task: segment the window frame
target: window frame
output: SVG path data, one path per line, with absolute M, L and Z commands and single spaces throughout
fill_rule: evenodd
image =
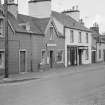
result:
M 86 55 L 85 54 L 86 60 L 89 60 L 89 52 L 87 48 L 85 53 Z
M 2 18 L 0 18 L 1 23 L 0 21 L 1 24 L 0 25 L 0 37 L 4 37 L 4 19 Z
M 86 43 L 89 43 L 89 35 L 90 34 L 86 33 Z
M 82 43 L 82 32 L 77 32 L 79 33 L 78 42 L 81 43 Z
M 70 30 L 70 43 L 73 43 L 74 41 L 74 31 L 72 30 Z
M 55 59 L 56 57 L 56 62 L 57 64 L 64 63 L 63 57 L 64 53 L 63 55 L 64 51 L 63 49 L 59 49 L 58 51 L 57 49 L 57 53 Z M 61 61 L 57 61 L 58 53 L 60 51 L 62 51 L 62 60 Z
M 42 52 L 44 51 L 46 55 L 46 51 L 47 50 L 43 49 L 41 51 L 41 63 L 39 64 L 45 64 L 45 58 L 42 57 Z
M 4 53 L 3 54 L 2 57 L 2 61 L 3 59 L 1 66 L 0 64 L 0 69 L 6 68 L 5 67 L 5 50 L 0 50 L 0 52 Z

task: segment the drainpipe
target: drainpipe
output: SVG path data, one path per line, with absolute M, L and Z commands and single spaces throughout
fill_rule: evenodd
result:
M 31 60 L 30 60 L 31 72 L 33 72 L 32 61 L 32 33 L 30 33 L 30 45 L 31 49 L 30 47 L 31 51 Z

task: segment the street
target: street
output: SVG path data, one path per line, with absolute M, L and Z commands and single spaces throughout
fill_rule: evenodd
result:
M 51 77 L 40 79 L 23 82 L 16 83 L 0 84 L 0 105 L 97 105 L 105 105 L 105 66 L 104 64 L 100 66 L 93 67 L 87 68 L 89 67 L 83 68 L 81 66 L 81 69 L 87 69 L 87 71 L 83 72 L 84 71 L 73 74 L 68 73 L 68 74 Z M 76 69 L 78 69 L 77 67 Z

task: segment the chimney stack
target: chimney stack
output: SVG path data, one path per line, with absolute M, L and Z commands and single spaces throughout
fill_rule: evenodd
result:
M 74 6 L 73 5 L 72 9 L 70 9 L 66 11 L 62 12 L 63 13 L 64 13 L 69 16 L 73 18 L 74 19 L 79 22 L 80 18 L 80 11 L 78 9 L 78 5 Z
M 94 31 L 99 34 L 99 25 L 96 23 L 94 23 L 92 28 L 91 26 L 90 29 Z
M 51 13 L 51 0 L 31 0 L 28 2 L 29 10 L 29 16 L 31 16 L 39 18 L 46 18 L 50 17 Z
M 8 10 L 11 14 L 15 16 L 15 18 L 17 18 L 18 10 L 18 0 L 17 1 L 17 2 L 14 0 L 8 0 Z

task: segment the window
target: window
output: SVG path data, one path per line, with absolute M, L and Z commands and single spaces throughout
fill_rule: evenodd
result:
M 99 50 L 99 58 L 101 58 L 101 50 Z
M 88 33 L 86 33 L 86 43 L 88 43 Z
M 41 55 L 41 64 L 45 64 L 45 52 L 46 54 L 45 50 L 42 50 Z
M 63 50 L 59 50 L 57 54 L 56 61 L 58 63 L 62 63 L 63 61 Z
M 90 59 L 89 58 L 89 53 L 87 48 L 86 53 L 86 60 Z
M 3 68 L 4 66 L 4 62 L 5 64 L 4 59 L 4 51 L 0 51 L 0 68 Z
M 83 42 L 82 41 L 81 31 L 80 33 L 79 31 L 79 43 Z
M 0 19 L 0 36 L 3 36 L 3 25 L 4 27 L 3 23 L 3 19 Z
M 50 27 L 50 40 L 54 39 L 53 38 L 53 29 L 54 31 L 53 27 Z
M 74 34 L 73 30 L 70 30 L 70 42 L 73 43 L 74 41 Z
M 23 29 L 26 30 L 26 25 L 22 25 Z

